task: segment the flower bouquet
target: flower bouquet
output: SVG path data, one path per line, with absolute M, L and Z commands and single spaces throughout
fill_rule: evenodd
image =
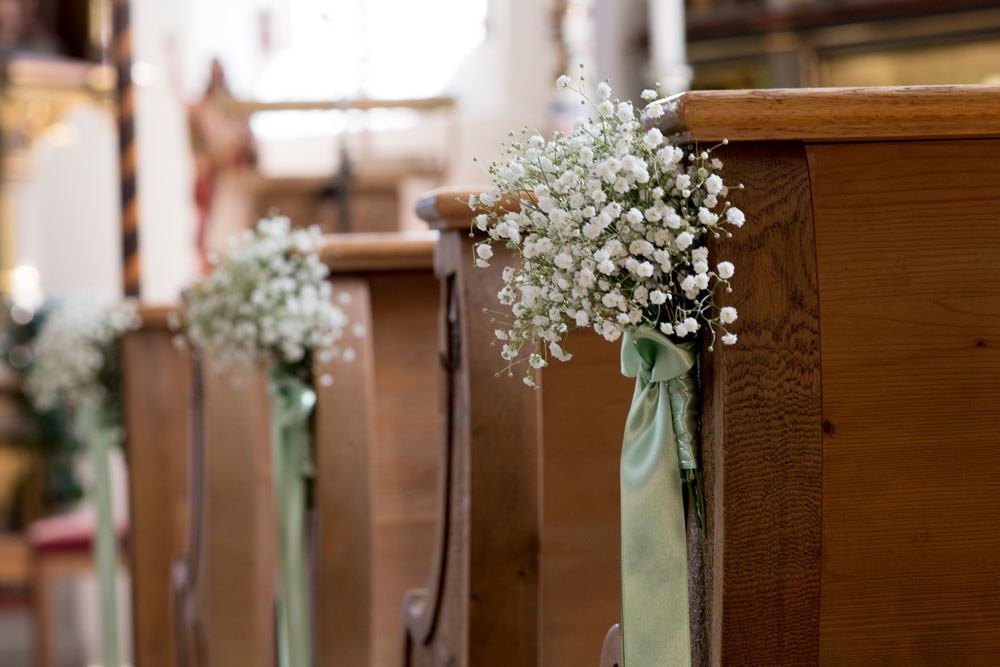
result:
M 503 269 L 504 286 L 497 297 L 506 310 L 495 312 L 495 336 L 509 376 L 522 363 L 524 383 L 536 388 L 536 369 L 572 358 L 567 335 L 575 329 L 591 328 L 610 342 L 622 339 L 622 372 L 638 381 L 626 425 L 621 464 L 622 505 L 623 637 L 625 656 L 644 664 L 670 665 L 688 662 L 686 553 L 682 485 L 698 525 L 704 529 L 704 502 L 698 467 L 697 436 L 698 421 L 695 342 L 704 335 L 711 351 L 717 343 L 735 344 L 738 336 L 728 329 L 738 318 L 734 307 L 717 307 L 718 291 L 728 290 L 736 268 L 729 262 L 711 262 L 706 240 L 725 237 L 744 224 L 744 213 L 727 201 L 729 189 L 718 173 L 723 164 L 711 154 L 721 145 L 702 149 L 673 145 L 654 124 L 665 111 L 658 89 L 642 92 L 647 103 L 639 113 L 629 101 L 613 100 L 609 84 L 598 83 L 596 101 L 587 96 L 582 75 L 575 86 L 568 76 L 561 76 L 556 85 L 576 91 L 593 113 L 576 120 L 570 133 L 555 133 L 549 140 L 526 127 L 505 150 L 504 158 L 488 167 L 493 187 L 468 202 L 479 213 L 472 224 L 488 237 L 475 247 L 475 264 L 488 267 L 495 243 L 505 245 L 520 262 Z M 670 619 L 683 613 L 683 627 Z M 665 611 L 662 599 L 674 601 Z
M 61 409 L 71 416 L 73 435 L 89 449 L 94 475 L 91 492 L 96 508 L 96 529 L 93 547 L 98 569 L 102 657 L 105 665 L 121 665 L 117 631 L 116 588 L 118 546 L 113 523 L 109 455 L 111 448 L 124 442 L 124 433 L 121 396 L 120 336 L 140 325 L 135 302 L 127 301 L 116 305 L 95 296 L 82 296 L 54 303 L 33 345 L 34 361 L 26 377 L 26 390 L 37 410 L 44 412 Z
M 313 476 L 311 417 L 316 400 L 312 363 L 353 358 L 353 350 L 339 346 L 348 318 L 334 302 L 327 268 L 318 255 L 323 242 L 319 228 L 291 229 L 288 218 L 274 218 L 260 221 L 257 228 L 232 241 L 224 259 L 210 258 L 215 270 L 186 294 L 186 340 L 224 368 L 240 362 L 269 366 L 268 389 L 272 403 L 271 428 L 272 459 L 279 547 L 278 598 L 278 629 L 279 663 L 282 667 L 311 667 L 311 641 L 307 578 L 307 542 L 305 530 L 307 483 Z M 322 385 L 333 380 L 325 375 L 318 379 Z

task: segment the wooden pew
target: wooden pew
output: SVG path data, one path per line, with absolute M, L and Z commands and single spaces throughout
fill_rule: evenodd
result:
M 133 638 L 134 663 L 143 667 L 173 667 L 178 664 L 170 588 L 172 563 L 186 554 L 188 537 L 189 488 L 188 484 L 193 413 L 192 394 L 193 371 L 190 356 L 174 347 L 167 321 L 168 308 L 141 308 L 142 328 L 125 335 L 123 346 L 123 390 L 129 473 L 130 528 L 128 537 L 132 583 Z
M 357 358 L 316 367 L 317 378 L 329 372 L 334 383 L 316 386 L 316 505 L 313 517 L 315 643 L 317 665 L 395 665 L 399 664 L 400 602 L 404 591 L 424 580 L 432 551 L 441 429 L 438 412 L 437 305 L 439 288 L 431 270 L 435 233 L 331 235 L 323 254 L 331 269 L 335 295 L 353 324 L 343 343 L 354 348 Z M 200 604 L 207 665 L 273 665 L 274 651 L 273 619 L 275 556 L 273 503 L 270 470 L 269 409 L 264 368 L 239 368 L 220 373 L 206 361 L 204 377 L 205 489 L 203 537 L 204 591 Z
M 400 602 L 406 590 L 424 581 L 433 548 L 442 426 L 438 408 L 439 365 L 437 346 L 439 287 L 431 268 L 437 233 L 418 232 L 329 235 L 323 256 L 331 271 L 335 290 L 352 293 L 351 304 L 364 300 L 366 316 L 353 319 L 366 327 L 353 363 L 338 362 L 330 371 L 335 378 L 332 387 L 321 388 L 317 420 L 319 506 L 317 520 L 319 538 L 317 632 L 319 665 L 351 664 L 395 667 L 400 664 Z M 357 604 L 368 595 L 368 607 Z
M 663 129 L 704 145 L 730 139 L 721 152 L 727 181 L 747 185 L 730 198 L 746 212 L 747 225 L 714 251 L 738 267 L 734 291 L 723 300 L 740 311 L 738 345 L 703 354 L 703 453 L 709 524 L 706 538 L 689 530 L 693 665 L 988 664 L 1000 650 L 1000 453 L 1000 227 L 995 206 L 1000 194 L 1000 87 L 971 87 L 687 93 L 664 119 Z M 471 211 L 453 201 L 467 191 L 439 191 L 421 204 L 421 213 L 441 234 L 438 275 L 455 286 L 452 338 L 455 359 L 448 557 L 440 585 L 409 601 L 408 664 L 432 665 L 448 656 L 458 665 L 581 664 L 598 661 L 589 616 L 618 617 L 618 600 L 596 591 L 614 588 L 617 541 L 600 511 L 615 503 L 620 430 L 628 407 L 627 386 L 608 392 L 607 413 L 596 414 L 583 380 L 560 387 L 557 373 L 582 361 L 547 368 L 538 395 L 491 377 L 498 364 L 484 307 L 494 308 L 505 254 L 499 252 L 488 271 L 472 268 Z M 552 506 L 562 484 L 577 482 L 591 465 L 608 476 L 572 496 L 581 515 L 593 519 L 563 551 L 579 564 L 564 589 L 552 564 L 559 534 Z M 562 477 L 553 453 L 553 434 L 572 432 L 582 453 Z M 592 378 L 610 379 L 618 371 L 617 345 L 596 346 Z M 602 665 L 620 664 L 620 637 L 616 628 L 608 634 Z M 576 618 L 574 641 L 561 642 L 554 618 Z M 560 414 L 553 393 L 578 391 Z M 598 610 L 580 602 L 589 589 Z
M 543 374 L 541 392 L 530 391 L 518 378 L 493 377 L 504 365 L 492 343 L 494 326 L 482 309 L 496 309 L 502 269 L 511 256 L 499 246 L 488 270 L 473 267 L 472 211 L 454 199 L 467 200 L 471 191 L 446 189 L 432 194 L 418 205 L 418 214 L 442 234 L 434 264 L 445 291 L 441 357 L 450 361 L 446 406 L 449 424 L 447 505 L 439 518 L 444 524 L 428 589 L 411 593 L 405 603 L 407 665 L 506 665 L 576 666 L 596 661 L 608 626 L 618 618 L 620 602 L 618 468 L 624 422 L 635 384 L 620 374 L 619 348 L 586 331 L 574 336 L 572 363 L 551 365 Z

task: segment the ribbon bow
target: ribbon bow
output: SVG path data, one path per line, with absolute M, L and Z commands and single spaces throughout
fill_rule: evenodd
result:
M 625 428 L 620 469 L 622 549 L 622 636 L 624 664 L 630 667 L 690 667 L 690 644 L 686 534 L 682 488 L 681 468 L 696 469 L 693 378 L 688 375 L 694 364 L 693 343 L 677 344 L 650 327 L 630 328 L 623 337 L 621 362 L 623 375 L 636 378 L 636 387 Z

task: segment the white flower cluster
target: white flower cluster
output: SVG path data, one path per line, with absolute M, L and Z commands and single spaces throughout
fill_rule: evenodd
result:
M 47 316 L 33 345 L 34 360 L 25 379 L 27 393 L 36 408 L 43 411 L 61 407 L 75 409 L 85 404 L 98 404 L 107 400 L 120 390 L 113 385 L 119 381 L 119 340 L 123 333 L 140 325 L 136 303 L 130 300 L 115 304 L 96 295 L 79 295 L 56 302 Z
M 597 86 L 596 118 L 578 118 L 569 134 L 556 133 L 551 140 L 523 129 L 524 140 L 512 142 L 503 161 L 490 165 L 492 188 L 468 202 L 478 212 L 473 225 L 490 238 L 476 247 L 476 265 L 488 267 L 495 243 L 503 243 L 521 259 L 521 266 L 504 268 L 500 303 L 511 308 L 513 318 L 494 332 L 509 366 L 524 360 L 522 351 L 528 345 L 526 384 L 534 385 L 531 369 L 545 367 L 550 356 L 566 362 L 565 337 L 571 329 L 591 327 L 609 341 L 617 340 L 628 326 L 647 325 L 680 340 L 706 329 L 729 345 L 737 339 L 726 327 L 738 318 L 734 307 L 716 308 L 716 292 L 734 276 L 734 265 L 724 261 L 712 266 L 705 243 L 707 236 L 731 235 L 726 227 L 742 227 L 745 214 L 725 201 L 729 190 L 717 172 L 723 165 L 710 154 L 716 147 L 701 151 L 672 145 L 649 121 L 664 114 L 658 91 L 645 91 L 642 97 L 649 102 L 638 116 L 631 102 L 611 100 L 611 88 L 603 82 Z M 558 87 L 571 87 L 567 76 L 557 80 Z M 572 88 L 588 101 L 581 80 L 580 88 Z
M 323 364 L 337 358 L 350 358 L 354 351 L 338 346 L 347 322 L 345 314 L 333 301 L 332 287 L 328 279 L 329 269 L 318 256 L 324 240 L 318 227 L 292 230 L 288 218 L 277 217 L 259 221 L 256 231 L 246 230 L 241 237 L 232 239 L 225 259 L 215 262 L 214 272 L 189 292 L 186 299 L 187 336 L 192 345 L 207 352 L 224 367 L 239 361 L 256 362 L 261 361 L 293 366 L 308 363 L 309 353 Z

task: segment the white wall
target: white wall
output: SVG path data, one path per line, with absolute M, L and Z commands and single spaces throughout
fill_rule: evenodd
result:
M 119 246 L 116 128 L 110 110 L 90 105 L 83 105 L 72 108 L 67 115 L 38 139 L 31 149 L 29 171 L 23 180 L 13 185 L 17 228 L 17 263 L 38 268 L 42 289 L 47 293 L 60 293 L 82 289 L 118 294 L 121 289 L 121 264 Z

